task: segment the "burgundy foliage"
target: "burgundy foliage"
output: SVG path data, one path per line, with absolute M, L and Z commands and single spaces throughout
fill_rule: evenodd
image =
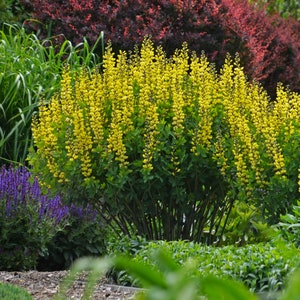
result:
M 247 0 L 222 0 L 222 4 L 225 10 L 223 14 L 224 17 L 220 19 L 222 26 L 233 32 L 236 36 L 240 37 L 245 44 L 247 54 L 244 53 L 244 57 L 243 61 L 249 78 L 260 81 L 274 97 L 277 83 L 281 82 L 289 86 L 291 90 L 300 91 L 300 34 L 300 23 L 293 19 L 284 20 L 277 15 L 267 15 L 264 10 L 259 10 L 248 4 Z
M 134 45 L 141 43 L 145 35 L 150 35 L 155 43 L 163 46 L 168 55 L 181 46 L 184 41 L 188 42 L 189 48 L 199 53 L 204 50 L 206 54 L 220 68 L 227 52 L 232 54 L 239 52 L 249 78 L 261 81 L 270 93 L 274 93 L 278 81 L 289 84 L 292 90 L 299 90 L 300 84 L 299 72 L 300 44 L 299 38 L 300 26 L 297 21 L 285 20 L 276 15 L 268 16 L 265 11 L 256 9 L 245 0 L 111 0 L 70 0 L 66 1 L 52 0 L 21 0 L 32 12 L 32 16 L 45 25 L 39 28 L 45 38 L 51 29 L 51 36 L 58 36 L 63 33 L 64 37 L 76 44 L 82 41 L 83 36 L 92 44 L 97 40 L 101 31 L 104 31 L 106 41 L 111 40 L 115 49 L 133 50 Z

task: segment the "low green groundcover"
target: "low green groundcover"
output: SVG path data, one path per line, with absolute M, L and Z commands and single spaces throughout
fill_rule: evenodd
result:
M 33 300 L 33 299 L 28 292 L 24 289 L 13 285 L 2 283 L 0 283 L 0 299 L 5 300 Z
M 262 243 L 237 247 L 233 245 L 221 247 L 216 247 L 185 241 L 175 241 L 171 242 L 162 241 L 150 242 L 136 251 L 133 256 L 134 261 L 148 264 L 155 268 L 157 267 L 151 259 L 153 251 L 161 248 L 171 254 L 172 259 L 180 265 L 184 265 L 192 259 L 194 267 L 192 272 L 194 276 L 199 276 L 200 273 L 202 276 L 215 275 L 213 276 L 236 280 L 243 283 L 251 291 L 257 293 L 264 293 L 281 291 L 284 287 L 287 279 L 292 271 L 300 265 L 300 259 L 299 252 L 290 245 L 282 246 L 271 243 Z M 125 272 L 114 274 L 116 280 L 119 284 L 128 285 L 128 284 L 139 285 L 138 281 L 134 280 Z

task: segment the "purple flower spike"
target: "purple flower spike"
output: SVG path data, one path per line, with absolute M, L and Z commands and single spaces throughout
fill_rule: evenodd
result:
M 23 167 L 15 169 L 11 166 L 8 167 L 2 166 L 0 170 L 0 205 L 5 205 L 5 217 L 10 218 L 14 217 L 21 211 L 26 212 L 30 211 L 30 219 L 32 219 L 32 214 L 36 213 L 39 222 L 45 221 L 47 219 L 54 222 L 55 224 L 59 224 L 62 220 L 68 216 L 69 212 L 69 208 L 63 205 L 59 196 L 52 198 L 47 195 L 42 194 L 37 178 L 33 178 L 28 170 Z

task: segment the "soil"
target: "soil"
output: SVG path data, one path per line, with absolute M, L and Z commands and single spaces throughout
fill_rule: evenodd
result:
M 12 284 L 26 289 L 35 300 L 41 300 L 52 299 L 54 295 L 58 292 L 59 286 L 62 280 L 68 273 L 68 271 L 42 272 L 35 271 L 21 272 L 6 272 L 0 271 L 0 282 Z M 106 299 L 113 300 L 125 300 L 134 299 L 134 296 L 140 289 L 130 287 L 126 287 L 109 284 L 106 278 L 101 278 L 96 287 L 92 299 L 95 300 L 102 300 Z M 66 299 L 78 300 L 82 299 L 83 292 L 85 287 L 86 279 L 86 274 L 80 274 L 69 290 L 66 296 Z

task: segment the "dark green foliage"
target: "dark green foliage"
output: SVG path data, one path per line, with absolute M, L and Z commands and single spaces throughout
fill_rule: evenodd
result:
M 107 251 L 108 255 L 113 255 L 111 256 L 120 255 L 126 255 L 131 257 L 135 257 L 149 242 L 144 237 L 136 236 L 131 238 L 128 236 L 124 236 L 120 238 L 111 234 L 110 235 L 110 239 L 108 243 Z M 112 267 L 107 273 L 107 277 L 111 278 L 115 282 L 121 283 L 123 285 L 136 285 L 132 279 L 125 271 Z
M 88 207 L 84 210 L 85 214 L 80 216 L 75 210 L 71 210 L 68 225 L 58 232 L 47 245 L 48 255 L 40 257 L 38 264 L 37 269 L 46 271 L 55 270 L 64 270 L 70 267 L 73 262 L 78 258 L 85 256 L 100 256 L 106 254 L 106 244 L 107 230 L 103 222 L 103 220 Z
M 258 1 L 259 3 L 261 2 L 265 5 L 268 12 L 272 14 L 274 14 L 278 13 L 285 18 L 289 18 L 291 17 L 297 19 L 299 22 L 300 18 L 300 2 L 297 0 L 268 0 L 266 1 Z
M 128 236 L 124 236 L 121 238 L 118 236 L 111 236 L 114 234 L 110 234 L 110 238 L 108 242 L 108 247 L 107 249 L 108 253 L 120 254 L 133 256 L 141 250 L 144 246 L 148 244 L 149 241 L 148 241 L 144 238 L 140 236 L 135 236 L 131 238 Z
M 21 25 L 25 19 L 29 18 L 29 12 L 20 4 L 19 0 L 0 0 L 0 30 L 4 23 L 17 24 Z
M 0 281 L 0 299 L 3 300 L 34 300 L 26 290 L 16 286 L 8 284 L 2 283 Z

